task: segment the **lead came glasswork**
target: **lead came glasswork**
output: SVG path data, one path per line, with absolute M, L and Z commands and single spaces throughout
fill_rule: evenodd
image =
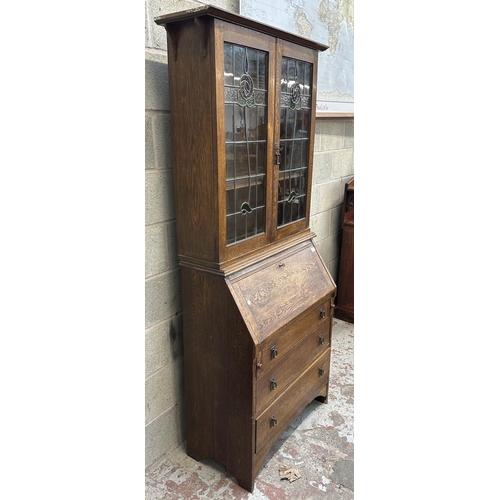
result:
M 253 81 L 251 77 L 248 74 L 249 65 L 248 60 L 248 56 L 246 53 L 245 58 L 245 74 L 242 75 L 240 79 L 240 85 L 238 93 L 238 104 L 241 106 L 245 106 L 252 107 L 255 103 L 255 97 Z
M 232 244 L 265 232 L 265 183 L 267 130 L 266 125 L 267 81 L 267 68 L 268 54 L 262 51 L 229 43 L 224 43 L 224 78 L 226 146 L 226 244 Z
M 289 58 L 283 56 L 281 68 L 280 127 L 280 135 L 281 159 L 279 167 L 278 198 L 278 215 L 277 226 L 281 227 L 301 219 L 305 217 L 305 213 L 307 190 L 308 165 L 310 138 L 311 88 L 312 64 Z

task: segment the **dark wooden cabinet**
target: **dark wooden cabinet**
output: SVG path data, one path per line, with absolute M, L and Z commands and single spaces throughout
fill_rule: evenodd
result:
M 343 207 L 342 237 L 338 278 L 338 291 L 336 300 L 335 317 L 348 322 L 354 323 L 354 179 L 345 184 L 345 193 Z
M 182 280 L 187 451 L 195 459 L 213 458 L 224 464 L 241 486 L 252 492 L 254 479 L 273 443 L 312 399 L 328 397 L 332 311 L 336 287 L 316 249 L 309 225 L 315 116 L 317 53 L 327 47 L 211 6 L 159 17 L 155 22 L 166 27 L 168 38 L 168 60 L 178 248 Z

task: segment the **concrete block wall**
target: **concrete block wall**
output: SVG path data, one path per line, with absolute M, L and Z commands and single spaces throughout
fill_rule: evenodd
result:
M 317 235 L 314 241 L 334 280 L 337 281 L 340 250 L 340 239 L 342 227 L 342 211 L 345 183 L 350 181 L 354 175 L 354 118 L 317 118 L 316 123 L 315 146 L 313 165 L 313 174 L 310 227 Z
M 145 466 L 149 466 L 165 453 L 179 445 L 185 438 L 183 411 L 183 354 L 180 276 L 177 253 L 172 161 L 172 148 L 170 134 L 170 105 L 168 89 L 167 37 L 165 29 L 154 24 L 154 18 L 168 13 L 198 7 L 209 3 L 234 12 L 239 12 L 239 0 L 213 0 L 209 2 L 188 0 L 145 0 L 145 259 L 145 447 Z
M 189 0 L 172 1 L 166 0 L 146 0 L 145 31 L 145 216 L 145 437 L 145 462 L 146 468 L 170 450 L 178 446 L 185 439 L 184 418 L 182 314 L 181 305 L 180 271 L 178 267 L 170 128 L 170 104 L 168 90 L 168 70 L 166 32 L 154 23 L 153 17 L 210 3 L 237 13 L 239 9 L 239 0 L 213 0 L 209 2 Z M 344 185 L 353 175 L 353 119 L 318 119 L 315 142 L 311 227 L 317 233 L 316 242 L 322 256 L 335 280 L 337 275 L 340 216 Z

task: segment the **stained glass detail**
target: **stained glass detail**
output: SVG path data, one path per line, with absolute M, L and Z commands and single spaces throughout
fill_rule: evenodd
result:
M 295 110 L 301 108 L 301 87 L 298 82 L 297 67 L 295 69 L 294 81 L 291 86 L 291 93 L 289 101 L 289 105 L 290 109 Z
M 266 121 L 268 53 L 231 43 L 224 43 L 224 72 L 226 167 L 226 243 L 229 245 L 265 232 L 265 175 L 267 160 L 267 128 Z
M 244 202 L 241 206 L 241 212 L 242 214 L 251 213 L 253 210 L 249 204 L 248 202 Z
M 281 67 L 280 125 L 280 141 L 281 155 L 279 167 L 278 186 L 278 215 L 277 226 L 281 227 L 301 219 L 305 217 L 310 139 L 311 90 L 312 64 L 289 58 L 283 57 Z
M 250 107 L 254 106 L 255 102 L 255 97 L 253 80 L 248 74 L 248 55 L 246 52 L 245 57 L 245 73 L 240 78 L 240 86 L 238 92 L 238 104 L 241 106 L 246 106 Z

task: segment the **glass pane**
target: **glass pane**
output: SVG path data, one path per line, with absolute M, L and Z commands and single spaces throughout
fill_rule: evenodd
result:
M 284 150 L 285 152 L 285 161 L 281 163 L 283 167 L 282 170 L 288 171 L 292 169 L 292 164 L 294 152 L 294 145 L 292 140 L 285 142 Z
M 247 141 L 246 124 L 246 112 L 247 108 L 239 106 L 234 106 L 235 114 L 235 141 Z
M 257 109 L 258 130 L 257 135 L 257 140 L 261 141 L 265 140 L 267 131 L 266 128 L 266 108 L 263 106 L 258 106 Z
M 294 135 L 295 117 L 296 113 L 295 111 L 288 108 L 286 110 L 286 139 L 293 139 Z
M 255 209 L 253 212 L 246 215 L 247 221 L 247 236 L 252 236 L 256 234 L 256 214 Z
M 303 108 L 302 110 L 301 108 L 302 113 L 301 120 L 301 128 L 300 126 L 301 133 L 301 137 L 305 139 L 306 141 L 309 136 L 310 124 L 310 110 L 308 109 Z
M 224 81 L 225 85 L 230 85 L 230 86 L 234 85 L 233 62 L 232 45 L 226 44 L 224 46 Z
M 250 175 L 249 168 L 250 170 L 249 159 L 249 153 L 246 149 L 250 146 L 246 143 L 241 144 L 237 143 L 235 146 L 236 150 L 235 154 L 236 164 L 236 177 L 238 178 L 245 177 Z
M 259 183 L 256 186 L 256 190 L 255 188 L 256 194 L 256 201 L 255 206 L 258 207 L 263 207 L 265 202 L 264 195 L 264 186 L 262 182 L 264 180 L 261 178 Z
M 310 95 L 311 91 L 310 87 L 311 83 L 311 74 L 312 68 L 311 64 L 307 64 L 305 65 L 304 78 L 304 95 Z
M 246 222 L 247 222 L 246 216 L 240 213 L 240 214 L 235 215 L 236 233 L 236 241 L 240 241 L 246 238 L 247 236 L 246 231 L 247 233 L 247 226 Z
M 236 212 L 235 205 L 235 188 L 234 181 L 232 182 L 226 182 L 226 214 L 231 214 Z
M 258 51 L 253 49 L 248 48 L 247 50 L 248 68 L 248 74 L 251 78 L 254 84 L 254 86 L 256 86 L 258 81 L 257 74 L 257 65 Z
M 234 46 L 234 85 L 239 86 L 241 77 L 244 73 L 244 64 L 245 48 L 240 46 Z
M 260 233 L 264 232 L 265 228 L 265 209 L 263 208 L 259 208 L 256 210 L 257 228 L 257 234 Z
M 231 142 L 235 140 L 234 131 L 234 105 L 230 104 L 225 106 L 225 118 L 226 138 L 226 142 Z
M 248 124 L 247 122 L 248 128 L 248 141 L 253 141 L 257 140 L 257 128 L 258 124 L 257 117 L 257 109 L 254 105 L 254 107 L 248 108 Z
M 281 108 L 280 111 L 280 139 L 285 139 L 286 137 L 286 129 L 285 125 L 286 121 L 286 108 Z
M 266 161 L 266 147 L 265 143 L 258 143 L 257 146 L 256 172 L 256 174 L 263 174 L 265 173 Z
M 295 193 L 296 198 L 297 196 L 305 194 L 304 187 L 305 189 L 305 176 L 304 178 L 305 168 L 297 172 L 293 172 L 290 179 L 290 192 Z
M 282 67 L 281 86 L 281 92 L 283 93 L 287 92 L 288 78 L 288 68 L 287 59 L 283 57 L 282 63 Z
M 309 142 L 309 140 L 307 139 L 303 141 L 302 149 L 301 164 L 302 165 L 308 165 Z
M 297 219 L 304 218 L 305 216 L 305 196 L 299 198 L 297 204 Z
M 291 164 L 291 169 L 297 169 L 302 167 L 301 161 L 302 155 L 301 147 L 302 145 L 302 141 L 293 141 L 292 143 Z
M 279 182 L 278 189 L 279 197 L 279 201 L 282 201 L 288 198 L 288 189 L 286 185 L 285 187 L 285 183 L 287 176 L 286 172 L 280 172 L 279 175 Z
M 235 147 L 234 143 L 227 143 L 226 146 L 226 179 L 233 179 L 235 176 L 235 162 L 234 147 Z
M 300 109 L 294 112 L 296 113 L 295 117 L 295 121 L 294 132 L 293 138 L 302 138 L 304 134 L 305 135 L 307 136 L 307 129 L 303 130 L 302 128 L 303 118 L 303 111 L 304 110 Z
M 265 232 L 265 192 L 267 156 L 267 126 L 266 122 L 268 57 L 266 52 L 234 44 L 224 43 L 224 76 L 226 161 L 226 221 L 227 245 Z
M 305 63 L 301 61 L 297 61 L 296 65 L 297 73 L 297 81 L 301 87 L 301 93 L 303 93 L 304 79 L 304 65 Z
M 247 186 L 243 186 L 236 189 L 236 204 L 234 213 L 235 212 L 241 212 L 242 208 L 241 208 L 244 203 L 249 203 L 252 208 L 252 203 L 251 205 L 252 200 L 249 200 L 249 187 Z
M 226 217 L 226 240 L 228 244 L 230 243 L 234 243 L 235 241 L 235 215 L 231 215 Z
M 280 159 L 279 170 L 283 170 L 285 169 L 287 153 L 287 142 L 283 141 L 280 141 Z
M 266 86 L 267 76 L 266 72 L 267 64 L 267 55 L 264 53 L 259 51 L 258 58 L 258 67 L 257 88 L 259 89 L 266 90 Z

